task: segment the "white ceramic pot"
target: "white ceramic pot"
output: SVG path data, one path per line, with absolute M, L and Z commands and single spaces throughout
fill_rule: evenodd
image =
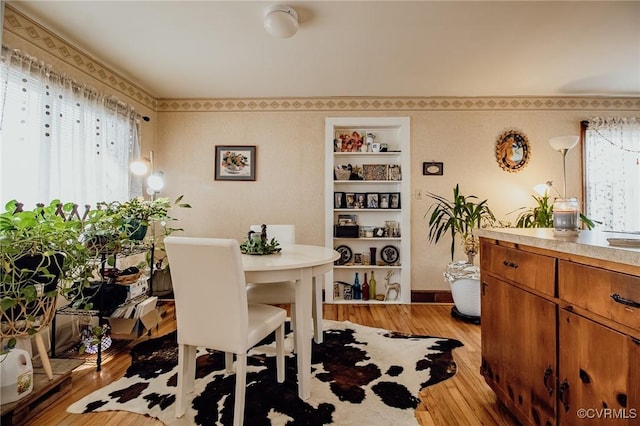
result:
M 3 404 L 17 401 L 31 393 L 33 389 L 33 369 L 29 353 L 25 350 L 14 348 L 6 354 L 0 355 L 0 374 L 1 382 L 0 399 Z
M 456 307 L 459 312 L 464 315 L 476 317 L 480 317 L 480 279 L 461 278 L 452 280 L 450 282 L 453 300 Z

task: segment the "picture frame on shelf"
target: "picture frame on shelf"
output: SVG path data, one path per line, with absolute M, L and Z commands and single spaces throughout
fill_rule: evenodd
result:
M 214 175 L 215 180 L 242 181 L 256 181 L 256 145 L 215 145 L 215 152 Z
M 355 202 L 356 198 L 355 193 L 349 193 L 349 192 L 345 194 L 345 205 L 344 203 L 345 208 L 350 209 L 351 209 L 355 208 Z
M 402 178 L 400 165 L 394 164 L 392 164 L 388 166 L 387 173 L 387 180 L 396 181 L 400 181 Z
M 379 204 L 379 194 L 377 193 L 367 193 L 366 196 L 366 208 L 371 209 L 377 209 Z
M 362 253 L 355 253 L 353 254 L 354 264 L 362 264 Z
M 345 193 L 343 192 L 334 192 L 334 208 L 338 209 L 343 208 L 344 208 L 345 204 Z
M 378 208 L 382 209 L 386 209 L 390 208 L 390 194 L 388 193 L 380 193 L 379 196 L 379 201 Z
M 360 209 L 367 208 L 367 198 L 365 193 L 356 193 L 355 196 L 355 208 Z
M 363 164 L 362 167 L 364 180 L 369 181 L 380 181 L 387 180 L 388 172 L 388 164 Z
M 341 214 L 339 215 L 338 216 L 338 225 L 343 226 L 348 226 L 357 225 L 357 216 L 355 215 L 351 215 Z
M 400 209 L 401 207 L 401 194 L 398 192 L 393 192 L 395 193 L 390 193 L 389 206 L 390 209 Z

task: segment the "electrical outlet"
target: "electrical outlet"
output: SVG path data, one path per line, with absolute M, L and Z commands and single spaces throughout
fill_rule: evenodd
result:
M 415 189 L 415 193 L 414 196 L 416 200 L 421 200 L 423 198 L 423 194 L 422 189 Z

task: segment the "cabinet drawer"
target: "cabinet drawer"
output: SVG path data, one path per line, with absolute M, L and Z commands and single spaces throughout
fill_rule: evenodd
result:
M 504 279 L 512 281 L 531 288 L 550 296 L 555 296 L 555 268 L 556 262 L 555 258 L 537 254 L 526 252 L 489 243 L 483 243 L 481 247 L 481 270 L 493 273 Z
M 640 331 L 640 277 L 615 272 L 565 261 L 559 261 L 559 297 L 569 303 L 580 307 L 626 326 Z

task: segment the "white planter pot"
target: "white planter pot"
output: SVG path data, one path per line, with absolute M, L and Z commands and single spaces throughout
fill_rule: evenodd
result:
M 461 278 L 449 281 L 451 288 L 452 295 L 454 303 L 458 311 L 463 315 L 475 317 L 480 317 L 481 312 L 480 303 L 480 279 Z

